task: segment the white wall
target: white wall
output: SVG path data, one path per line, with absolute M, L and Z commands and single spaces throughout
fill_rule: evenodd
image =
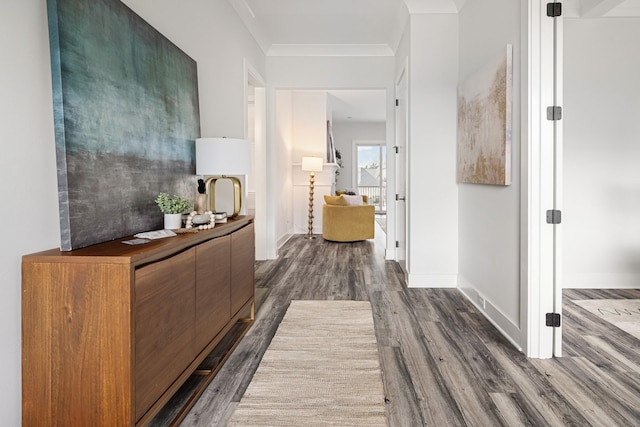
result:
M 455 168 L 456 140 L 456 95 L 458 68 L 458 16 L 451 14 L 436 15 L 412 15 L 410 19 L 409 122 L 408 170 L 409 178 L 407 194 L 408 224 L 407 234 L 409 287 L 456 287 L 458 268 L 458 225 L 457 221 L 458 203 Z
M 291 90 L 281 90 L 276 92 L 275 107 L 276 126 L 272 146 L 274 154 L 273 159 L 273 172 L 277 174 L 277 179 L 273 180 L 273 187 L 276 191 L 268 199 L 273 201 L 275 208 L 279 214 L 275 216 L 275 235 L 277 239 L 277 248 L 285 243 L 293 233 L 293 180 L 292 176 L 293 148 L 293 139 L 292 135 L 293 125 L 293 94 Z
M 614 19 L 566 19 L 564 26 L 564 171 L 563 246 L 564 288 L 640 288 L 640 41 L 640 18 L 618 18 Z
M 326 161 L 327 151 L 327 93 L 324 91 L 313 91 L 297 90 L 293 92 L 293 121 L 292 125 L 293 143 L 293 161 L 300 164 L 302 157 L 309 156 L 322 158 L 324 163 Z
M 386 125 L 384 122 L 380 123 L 364 122 L 340 122 L 333 124 L 333 132 L 336 149 L 340 151 L 343 163 L 343 168 L 341 168 L 337 180 L 336 189 L 340 190 L 349 189 L 355 189 L 357 183 L 353 182 L 352 176 L 353 172 L 353 157 L 352 152 L 353 142 L 365 140 L 370 141 L 384 141 L 386 138 Z
M 6 2 L 0 15 L 0 56 L 7 60 L 0 77 L 0 90 L 2 97 L 0 104 L 0 140 L 4 142 L 6 154 L 0 157 L 0 190 L 6 205 L 0 216 L 5 225 L 0 245 L 0 270 L 4 274 L 0 292 L 0 335 L 2 342 L 0 349 L 0 411 L 3 426 L 19 426 L 21 422 L 21 291 L 21 255 L 60 246 L 51 84 L 47 15 L 45 0 Z M 247 57 L 254 68 L 264 73 L 264 57 L 227 2 L 191 1 L 186 2 L 130 0 L 124 1 L 198 62 L 203 135 L 244 136 L 244 83 L 242 58 Z
M 458 185 L 459 231 L 459 287 L 475 302 L 480 297 L 486 300 L 486 308 L 480 307 L 491 320 L 495 323 L 517 344 L 520 340 L 520 204 L 521 186 L 520 90 L 520 63 L 521 5 L 526 2 L 503 0 L 488 2 L 481 0 L 468 0 L 459 15 L 460 23 L 460 82 L 505 49 L 507 44 L 513 44 L 513 58 L 512 163 L 512 184 L 506 187 L 485 185 L 463 184 Z
M 0 217 L 5 225 L 0 242 L 0 270 L 4 276 L 0 288 L 0 336 L 3 344 L 0 348 L 0 412 L 3 426 L 20 426 L 21 419 L 21 255 L 60 246 L 51 84 L 51 75 L 46 8 L 44 1 L 21 1 L 5 5 L 0 16 L 0 57 L 7 59 L 0 76 L 0 91 L 2 98 L 0 105 L 0 138 L 6 151 L 0 158 L 0 193 L 5 201 L 5 208 L 0 211 Z M 32 215 L 38 220 L 26 220 Z

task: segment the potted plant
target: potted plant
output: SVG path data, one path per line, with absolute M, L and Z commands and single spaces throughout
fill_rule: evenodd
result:
M 164 229 L 178 229 L 182 227 L 182 214 L 191 211 L 193 208 L 193 201 L 175 195 L 171 196 L 167 193 L 161 192 L 155 200 L 156 203 L 164 215 Z

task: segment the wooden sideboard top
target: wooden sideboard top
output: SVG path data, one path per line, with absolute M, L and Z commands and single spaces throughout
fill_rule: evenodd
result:
M 128 236 L 118 239 L 70 251 L 62 251 L 58 249 L 51 249 L 23 256 L 23 262 L 35 263 L 40 262 L 53 263 L 57 262 L 66 263 L 80 263 L 89 262 L 90 257 L 95 263 L 95 258 L 99 257 L 101 263 L 126 264 L 140 265 L 152 262 L 211 239 L 227 235 L 253 222 L 253 216 L 238 216 L 227 221 L 227 223 L 217 224 L 213 229 L 179 234 L 177 236 L 152 240 L 146 244 L 130 245 L 122 242 L 134 239 L 134 236 Z

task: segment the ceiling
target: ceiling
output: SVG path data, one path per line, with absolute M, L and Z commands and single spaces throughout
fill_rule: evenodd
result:
M 371 55 L 394 56 L 409 14 L 428 13 L 458 13 L 464 6 L 466 0 L 228 0 L 267 56 L 289 56 L 346 55 L 350 56 Z M 334 114 L 334 121 L 374 121 L 378 118 L 383 121 L 386 114 L 384 91 L 333 91 L 331 95 L 336 98 Z M 564 16 L 568 18 L 583 18 L 640 16 L 640 0 L 565 0 L 563 4 Z
M 266 55 L 390 55 L 394 55 L 409 14 L 430 13 L 458 13 L 464 6 L 466 0 L 228 0 L 263 50 Z M 640 16 L 640 0 L 564 0 L 563 7 L 567 18 L 578 18 Z
M 341 123 L 358 122 L 363 123 L 382 122 L 386 122 L 386 94 L 385 90 L 330 90 L 328 93 L 332 114 L 332 123 Z

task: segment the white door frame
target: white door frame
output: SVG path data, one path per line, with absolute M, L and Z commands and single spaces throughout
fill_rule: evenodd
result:
M 254 157 L 254 175 L 251 179 L 255 190 L 255 215 L 254 219 L 255 235 L 255 251 L 256 259 L 262 260 L 267 258 L 268 250 L 267 227 L 267 154 L 266 119 L 266 84 L 264 79 L 256 69 L 244 57 L 244 101 L 245 105 L 244 114 L 244 126 L 245 138 L 248 138 L 248 120 L 249 120 L 247 103 L 248 95 L 248 87 L 250 83 L 255 89 L 254 117 L 255 123 L 254 142 L 255 146 Z
M 397 246 L 395 253 L 395 259 L 400 265 L 405 273 L 405 281 L 408 277 L 409 265 L 409 247 L 408 242 L 409 238 L 408 203 L 407 197 L 409 184 L 408 175 L 409 127 L 409 116 L 408 112 L 409 104 L 408 100 L 409 94 L 409 59 L 406 58 L 403 66 L 396 79 L 395 86 L 396 99 L 400 102 L 404 102 L 404 115 L 399 117 L 397 104 L 395 110 L 396 130 L 394 147 L 400 150 L 404 150 L 403 157 L 404 163 L 403 168 L 399 170 L 396 164 L 396 177 L 395 188 L 388 200 L 393 200 L 393 204 L 396 215 L 394 224 Z M 404 184 L 403 189 L 399 191 L 399 180 L 403 180 Z M 393 155 L 394 163 L 397 162 L 398 155 L 394 151 Z M 404 128 L 402 136 L 398 136 L 398 129 Z M 399 203 L 404 203 L 404 209 L 397 208 Z M 404 200 L 396 201 L 396 194 Z M 402 125 L 398 124 L 399 119 L 403 121 Z M 401 137 L 405 140 L 402 141 L 397 140 Z M 388 206 L 391 206 L 391 202 L 388 202 Z M 403 177 L 398 176 L 403 173 Z M 389 152 L 387 156 L 389 159 Z
M 546 210 L 560 209 L 561 159 L 561 126 L 558 121 L 547 120 L 547 106 L 559 105 L 562 83 L 559 64 L 553 64 L 558 52 L 554 47 L 554 19 L 546 16 L 546 0 L 528 0 L 527 25 L 523 25 L 523 40 L 527 40 L 528 44 L 523 61 L 523 90 L 522 138 L 526 143 L 526 150 L 522 150 L 522 224 L 521 321 L 522 343 L 526 356 L 536 358 L 548 358 L 561 355 L 561 328 L 546 327 L 546 313 L 561 313 L 560 226 L 547 224 Z M 561 47 L 561 37 L 557 43 Z

